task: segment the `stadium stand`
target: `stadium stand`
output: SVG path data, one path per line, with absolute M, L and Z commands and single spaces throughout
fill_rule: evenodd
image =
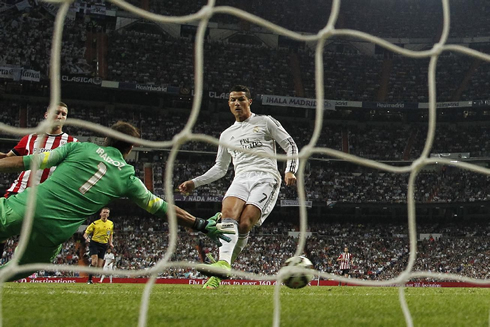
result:
M 157 25 L 136 21 L 124 27 L 89 16 L 75 15 L 64 24 L 61 73 L 66 76 L 101 78 L 114 82 L 176 87 L 180 93 L 174 97 L 155 98 L 145 92 L 128 92 L 135 102 L 123 101 L 121 95 L 74 84 L 84 99 L 63 84 L 70 110 L 69 117 L 108 126 L 120 119 L 139 126 L 146 140 L 171 140 L 184 126 L 188 119 L 194 75 L 193 34 L 171 36 Z M 406 223 L 397 222 L 383 223 L 376 213 L 406 202 L 408 174 L 385 173 L 316 155 L 308 163 L 305 181 L 306 199 L 322 206 L 320 210 L 311 209 L 312 222 L 309 226 L 308 256 L 320 271 L 337 272 L 335 258 L 346 243 L 356 258 L 353 277 L 381 280 L 396 277 L 406 266 L 408 251 Z M 423 170 L 416 182 L 416 202 L 431 206 L 447 223 L 420 222 L 419 233 L 441 235 L 420 240 L 415 270 L 458 273 L 468 277 L 487 278 L 489 249 L 485 240 L 490 232 L 487 226 L 475 221 L 459 223 L 455 212 L 442 206 L 455 203 L 468 216 L 468 205 L 485 207 L 490 199 L 489 177 L 444 166 L 434 166 Z M 206 37 L 204 49 L 204 89 L 221 95 L 237 80 L 252 87 L 253 93 L 314 98 L 314 51 L 305 45 L 284 42 L 272 47 L 256 36 L 265 30 L 226 15 L 217 15 L 210 18 L 217 28 L 234 31 L 233 37 L 223 40 Z M 41 121 L 48 102 L 46 85 L 54 17 L 43 5 L 31 0 L 29 8 L 17 11 L 14 0 L 0 3 L 0 66 L 39 71 L 42 81 L 38 84 L 3 78 L 0 90 L 0 122 L 14 127 L 34 127 Z M 369 55 L 342 38 L 327 45 L 324 52 L 325 98 L 346 101 L 427 102 L 427 59 L 410 59 L 375 49 Z M 318 145 L 395 165 L 407 165 L 421 154 L 427 133 L 427 113 L 417 110 L 413 112 L 346 108 L 326 113 Z M 376 0 L 343 1 L 337 27 L 357 29 L 385 38 L 403 36 L 409 39 L 436 40 L 440 34 L 441 3 L 420 0 L 400 1 Z M 473 111 L 461 109 L 441 110 L 432 152 L 466 154 L 481 166 L 488 166 L 490 151 L 487 106 Z M 152 267 L 163 255 L 168 245 L 166 223 L 143 215 L 117 215 L 115 240 L 118 268 L 132 270 Z M 251 244 L 237 263 L 237 269 L 270 275 L 276 273 L 294 252 L 297 240 L 293 236 L 298 229 L 291 216 L 297 220 L 297 212 L 292 209 L 288 219 L 253 230 Z M 439 58 L 436 75 L 438 101 L 467 101 L 487 99 L 490 64 L 453 53 L 446 53 Z M 316 11 L 305 11 L 300 1 L 218 1 L 217 5 L 236 6 L 290 29 L 314 34 L 325 25 L 332 2 L 315 0 Z M 489 37 L 490 29 L 487 23 L 490 7 L 485 0 L 451 0 L 452 37 L 470 44 L 465 38 Z M 174 169 L 173 186 L 205 171 L 214 161 L 216 146 L 199 142 L 190 142 L 183 145 Z M 273 112 L 291 134 L 300 148 L 309 143 L 314 126 L 312 113 L 255 105 L 259 114 Z M 152 190 L 162 196 L 168 150 L 142 151 L 131 161 L 142 180 L 150 166 Z M 221 100 L 206 99 L 194 131 L 218 137 L 220 131 L 232 123 Z M 171 260 L 201 261 L 197 245 L 205 252 L 216 250 L 206 240 L 180 229 L 177 250 Z M 206 1 L 167 2 L 130 0 L 132 4 L 166 15 L 183 15 L 198 11 Z M 55 264 L 75 264 L 84 259 L 78 239 L 66 243 Z M 221 197 L 233 176 L 231 171 L 222 180 L 198 189 L 196 195 L 206 197 Z M 330 207 L 343 204 L 357 213 L 341 213 L 344 223 L 319 220 L 330 213 Z M 80 127 L 66 126 L 69 133 L 87 141 L 94 141 L 101 136 Z M 366 206 L 374 206 L 374 222 L 352 221 Z M 194 276 L 195 272 L 183 268 L 162 272 L 161 278 Z M 1 151 L 9 150 L 18 137 L 1 132 Z M 281 187 L 280 200 L 298 200 L 297 189 Z M 17 240 L 10 240 L 0 260 L 4 264 L 12 255 Z M 0 189 L 5 190 L 16 175 L 3 173 Z M 211 209 L 197 210 L 195 203 L 186 202 L 199 215 L 207 215 Z M 471 47 L 488 52 L 485 44 L 471 43 Z M 383 3 L 368 15 L 364 7 Z M 111 3 L 101 0 L 98 4 L 117 11 Z M 477 211 L 472 217 L 487 217 L 488 211 Z M 98 102 L 89 97 L 102 92 Z M 397 16 L 387 15 L 392 9 L 401 13 Z M 57 271 L 38 274 L 61 276 Z

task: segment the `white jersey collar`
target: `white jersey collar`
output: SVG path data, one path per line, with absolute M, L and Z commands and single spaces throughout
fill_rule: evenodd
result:
M 241 124 L 247 122 L 249 122 L 251 118 L 255 116 L 255 114 L 253 113 L 251 113 L 251 116 L 245 120 L 241 122 L 237 121 L 236 120 L 234 124 Z

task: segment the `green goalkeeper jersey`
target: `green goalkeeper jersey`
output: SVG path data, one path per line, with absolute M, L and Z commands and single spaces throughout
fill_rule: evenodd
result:
M 39 154 L 39 168 L 41 169 L 58 166 L 52 175 L 43 184 L 38 184 L 34 220 L 34 227 L 43 232 L 53 242 L 64 242 L 72 236 L 89 215 L 95 214 L 112 200 L 121 197 L 128 197 L 139 206 L 147 211 L 160 217 L 166 217 L 167 203 L 150 192 L 135 174 L 134 168 L 126 162 L 119 150 L 115 148 L 101 146 L 91 143 L 75 143 L 69 143 L 52 151 Z M 23 217 L 26 210 L 26 204 L 31 190 L 29 187 L 26 191 L 7 199 L 7 203 L 16 214 Z M 25 169 L 29 169 L 34 156 L 23 156 Z

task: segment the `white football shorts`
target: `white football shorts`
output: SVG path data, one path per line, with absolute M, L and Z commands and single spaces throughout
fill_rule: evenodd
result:
M 235 177 L 227 191 L 224 197 L 225 198 L 230 196 L 239 198 L 246 202 L 246 204 L 252 204 L 261 210 L 261 217 L 256 225 L 259 226 L 264 222 L 273 209 L 277 201 L 280 187 L 281 180 L 279 180 L 272 174 L 264 172 L 245 172 Z
M 104 264 L 103 269 L 104 270 L 113 270 L 113 266 L 112 265 L 108 266 L 105 266 Z

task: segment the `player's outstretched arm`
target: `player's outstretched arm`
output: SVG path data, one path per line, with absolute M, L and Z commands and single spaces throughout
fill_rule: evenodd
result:
M 207 220 L 200 218 L 194 216 L 180 207 L 174 205 L 172 206 L 176 213 L 178 224 L 185 227 L 189 227 L 195 230 L 202 232 L 207 235 L 217 244 L 221 244 L 220 239 L 230 242 L 230 238 L 222 234 L 235 233 L 228 229 L 217 223 L 218 218 L 218 214 L 212 217 Z M 132 182 L 127 194 L 129 198 L 137 204 L 137 205 L 150 213 L 162 218 L 167 218 L 168 210 L 170 211 L 169 204 L 149 191 L 144 185 L 141 180 L 134 176 L 131 177 Z
M 228 170 L 228 168 L 231 162 L 231 155 L 227 151 L 225 147 L 219 146 L 215 164 L 204 174 L 194 178 L 181 184 L 182 188 L 181 193 L 188 193 L 198 187 L 209 184 L 225 176 Z M 183 192 L 182 190 L 187 190 L 187 192 Z M 221 135 L 220 140 L 222 140 Z
M 222 246 L 221 240 L 228 242 L 232 241 L 229 237 L 223 234 L 234 234 L 233 226 L 228 226 L 231 224 L 218 223 L 221 217 L 220 211 L 210 218 L 206 220 L 198 217 L 195 217 L 186 211 L 174 205 L 176 212 L 178 224 L 183 226 L 190 227 L 195 230 L 203 233 L 209 237 L 218 246 Z
M 8 157 L 16 156 L 16 153 L 15 153 L 11 150 L 7 153 L 0 152 L 0 159 L 2 159 Z
M 19 172 L 25 170 L 24 161 L 23 162 L 23 157 L 18 156 L 20 157 L 14 156 L 16 157 L 6 157 L 1 160 L 0 161 L 0 172 L 4 173 Z

